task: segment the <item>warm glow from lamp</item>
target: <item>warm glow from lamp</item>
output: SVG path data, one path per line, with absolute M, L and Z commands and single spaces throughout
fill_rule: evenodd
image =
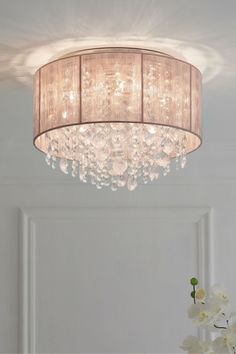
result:
M 41 67 L 35 74 L 35 111 L 34 140 L 35 146 L 46 154 L 46 160 L 54 169 L 58 158 L 61 170 L 67 174 L 71 171 L 74 178 L 78 173 L 81 180 L 85 182 L 90 181 L 99 188 L 109 185 L 113 191 L 124 186 L 133 191 L 140 181 L 145 183 L 157 179 L 160 173 L 168 174 L 173 159 L 183 168 L 186 162 L 186 155 L 199 147 L 201 143 L 201 75 L 198 69 L 188 63 L 166 54 L 154 51 L 130 48 L 102 48 L 73 53 Z

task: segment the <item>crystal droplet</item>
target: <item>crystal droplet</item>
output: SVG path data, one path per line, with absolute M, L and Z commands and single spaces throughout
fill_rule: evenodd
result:
M 168 166 L 170 162 L 168 158 L 167 157 L 163 157 L 163 158 L 158 159 L 158 161 L 157 161 L 159 166 L 163 167 L 164 168 Z
M 118 146 L 125 140 L 126 136 L 125 131 L 121 130 L 115 130 L 117 131 L 112 131 L 111 135 L 111 139 L 114 146 Z
M 155 172 L 150 172 L 149 177 L 151 181 L 154 181 L 155 177 Z
M 91 177 L 91 184 L 96 185 L 96 181 L 95 177 Z M 81 175 L 80 174 L 80 176 L 81 176 Z
M 106 137 L 102 132 L 98 132 L 98 134 L 97 132 L 93 138 L 92 143 L 94 147 L 99 149 L 103 148 L 106 144 Z
M 157 180 L 159 177 L 159 173 L 157 171 L 155 174 L 155 179 Z
M 77 175 L 78 174 L 77 171 L 72 170 L 71 174 L 74 179 Z
M 78 173 L 78 162 L 74 160 L 72 162 L 72 177 L 76 177 Z
M 137 180 L 133 177 L 131 175 L 128 179 L 127 183 L 127 187 L 129 191 L 133 191 L 137 186 Z
M 86 176 L 86 172 L 81 166 L 79 173 L 79 177 L 82 182 L 86 182 L 87 181 Z M 94 184 L 95 184 L 93 176 L 91 179 L 91 183 Z
M 180 161 L 181 167 L 182 168 L 184 168 L 186 164 L 187 160 L 186 155 L 183 155 L 181 158 L 181 163 Z
M 150 134 L 155 134 L 157 131 L 157 127 L 154 125 L 147 125 L 147 129 Z
M 78 161 L 74 160 L 72 162 L 72 170 L 77 170 L 78 166 Z
M 126 177 L 124 176 L 119 176 L 118 181 L 117 179 L 117 183 L 118 187 L 124 187 L 126 184 Z
M 96 150 L 95 155 L 96 153 L 96 158 L 100 161 L 104 161 L 108 158 L 109 154 L 109 151 L 108 150 L 104 148 L 105 149 L 100 149 Z
M 169 155 L 172 153 L 173 149 L 173 145 L 171 141 L 169 140 L 170 141 L 166 141 L 164 146 L 163 149 L 164 152 Z
M 50 154 L 47 154 L 45 158 L 46 163 L 49 165 L 51 164 L 51 158 Z
M 179 170 L 179 157 L 177 156 L 175 160 L 176 164 L 176 170 Z
M 116 159 L 113 162 L 113 169 L 112 173 L 115 175 L 121 175 L 126 171 L 127 167 L 127 162 L 126 160 Z
M 79 128 L 79 132 L 83 134 L 90 128 L 85 124 L 84 125 L 80 125 Z
M 117 189 L 117 184 L 113 183 L 111 185 L 111 190 L 113 191 L 117 191 L 118 187 Z
M 68 174 L 68 163 L 67 159 L 61 158 L 60 161 L 59 165 L 62 172 L 66 174 Z
M 52 164 L 51 165 L 52 169 L 56 169 L 56 164 L 57 158 L 54 156 L 52 156 L 51 160 L 52 158 Z
M 152 145 L 155 139 L 155 133 L 154 135 L 155 130 L 150 128 L 156 128 L 154 127 L 146 127 L 144 131 L 143 132 L 143 139 L 145 143 L 149 146 Z

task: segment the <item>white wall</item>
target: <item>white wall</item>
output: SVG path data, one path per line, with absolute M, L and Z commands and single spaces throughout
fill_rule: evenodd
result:
M 17 352 L 17 330 L 22 338 L 22 327 L 18 328 L 18 291 L 21 287 L 22 273 L 18 280 L 18 246 L 21 216 L 19 210 L 22 206 L 32 213 L 32 207 L 39 208 L 39 217 L 44 207 L 49 207 L 47 220 L 37 222 L 41 229 L 37 234 L 37 260 L 42 268 L 36 282 L 36 297 L 47 296 L 45 301 L 52 300 L 52 309 L 45 309 L 37 315 L 38 326 L 41 326 L 41 333 L 37 333 L 41 341 L 36 343 L 36 350 L 46 351 L 47 345 L 59 352 L 58 345 L 65 323 L 69 324 L 69 314 L 76 313 L 82 304 L 73 298 L 71 308 L 67 298 L 60 294 L 59 302 L 48 295 L 62 289 L 62 294 L 69 293 L 72 284 L 70 274 L 72 270 L 76 276 L 88 277 L 88 282 L 100 277 L 99 269 L 85 271 L 85 276 L 80 268 L 77 274 L 76 267 L 88 266 L 88 261 L 86 257 L 75 263 L 75 253 L 70 257 L 71 250 L 82 242 L 83 250 L 87 252 L 92 245 L 91 237 L 93 228 L 96 235 L 97 228 L 92 223 L 88 233 L 90 241 L 86 240 L 86 224 L 83 228 L 83 238 L 78 237 L 78 242 L 73 230 L 78 226 L 72 219 L 72 225 L 66 220 L 52 223 L 50 213 L 61 208 L 66 212 L 62 220 L 67 217 L 70 210 L 74 216 L 78 207 L 86 208 L 95 207 L 100 208 L 109 207 L 109 212 L 117 212 L 111 208 L 121 207 L 132 208 L 144 208 L 144 214 L 149 213 L 147 208 L 164 207 L 176 207 L 182 209 L 186 207 L 204 209 L 213 208 L 213 222 L 210 230 L 213 234 L 212 252 L 215 258 L 214 271 L 210 276 L 225 285 L 233 297 L 235 290 L 233 279 L 234 275 L 235 234 L 235 207 L 236 187 L 229 184 L 182 186 L 168 185 L 142 186 L 134 193 L 121 192 L 116 194 L 106 191 L 96 191 L 85 185 L 55 184 L 22 184 L 1 185 L 1 255 L 0 259 L 1 289 L 0 309 L 1 313 L 1 352 Z M 165 222 L 160 236 L 155 231 L 158 223 L 152 220 L 149 230 L 147 224 L 136 240 L 133 233 L 135 226 L 128 224 L 127 244 L 122 232 L 120 243 L 111 235 L 99 233 L 100 242 L 96 240 L 96 250 L 90 249 L 95 267 L 101 256 L 108 267 L 118 267 L 111 273 L 114 277 L 111 285 L 109 277 L 103 281 L 103 286 L 100 290 L 100 301 L 107 300 L 106 295 L 110 294 L 112 302 L 90 306 L 94 314 L 82 312 L 82 319 L 87 326 L 83 331 L 89 338 L 82 343 L 81 351 L 86 352 L 86 343 L 91 343 L 87 346 L 87 351 L 108 352 L 139 352 L 153 352 L 170 348 L 174 351 L 177 342 L 188 330 L 192 333 L 191 324 L 187 322 L 184 309 L 188 304 L 188 278 L 197 269 L 194 252 L 193 236 L 195 232 L 190 223 L 186 230 L 182 224 L 175 230 L 183 253 L 175 243 L 177 257 L 182 257 L 183 265 L 186 261 L 187 269 L 177 266 L 173 253 L 164 239 Z M 136 309 L 135 318 L 131 310 L 124 319 L 123 327 L 132 329 L 138 335 L 131 337 L 126 341 L 114 332 L 113 342 L 106 337 L 113 332 L 108 330 L 109 317 L 115 322 L 114 329 L 122 328 L 123 316 L 117 317 L 121 309 L 114 308 L 114 317 L 110 314 L 97 330 L 98 338 L 89 342 L 90 335 L 96 333 L 96 326 L 90 328 L 89 319 L 99 327 L 100 310 L 111 311 L 111 306 L 121 305 L 125 301 L 114 291 L 121 282 L 130 290 L 134 287 L 137 292 L 139 284 L 142 295 L 141 300 L 134 297 L 135 306 L 131 297 L 127 297 L 126 307 Z M 160 322 L 157 313 L 151 311 L 161 299 L 164 308 L 163 327 L 167 330 L 169 321 L 175 324 L 176 336 L 172 343 L 158 346 L 158 337 Z M 55 315 L 57 309 L 58 329 L 51 329 L 51 333 L 58 333 L 58 340 L 39 336 L 45 335 L 43 327 L 47 328 L 47 323 L 55 323 L 51 316 Z M 74 337 L 74 343 L 71 347 L 72 336 L 65 337 L 62 352 L 75 351 L 78 337 Z M 137 263 L 137 255 L 141 257 L 138 272 L 140 276 L 134 283 L 128 284 L 135 272 L 129 269 L 132 263 Z M 62 277 L 63 281 L 55 290 L 49 280 L 61 274 L 64 264 L 68 267 Z M 166 257 L 170 257 L 168 267 L 164 261 L 160 269 L 154 269 L 158 262 L 158 251 Z M 162 279 L 166 286 L 166 303 L 163 299 L 165 292 L 158 293 L 158 279 Z M 79 284 L 72 287 L 78 296 L 81 290 L 83 298 L 92 295 L 84 293 Z M 120 270 L 118 252 L 122 252 L 124 259 L 124 268 Z M 174 286 L 168 281 L 170 275 L 171 267 L 173 267 Z M 108 245 L 112 249 L 112 253 L 101 250 Z M 68 263 L 63 257 L 63 250 L 57 251 L 64 246 Z M 102 219 L 106 216 L 106 209 L 101 209 Z M 168 296 L 169 291 L 173 292 L 172 304 Z M 157 254 L 157 259 L 153 253 L 153 240 Z M 131 239 L 134 246 L 134 255 L 130 247 Z M 148 309 L 143 305 L 148 302 L 152 302 Z M 145 308 L 149 315 L 143 319 Z M 150 291 L 155 292 L 155 297 L 150 297 Z M 68 349 L 66 339 L 70 339 Z M 86 289 L 95 290 L 87 285 Z M 48 267 L 48 273 L 42 273 Z M 45 286 L 49 294 L 45 294 Z M 60 241 L 57 245 L 57 235 Z M 150 332 L 144 332 L 148 327 Z M 178 234 L 183 230 L 183 235 Z M 116 232 L 116 238 L 120 235 Z M 89 246 L 84 242 L 90 242 Z M 112 244 L 118 248 L 112 248 Z

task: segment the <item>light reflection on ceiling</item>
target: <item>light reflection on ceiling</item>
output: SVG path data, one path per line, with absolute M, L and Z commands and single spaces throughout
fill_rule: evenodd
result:
M 109 46 L 138 47 L 163 51 L 176 57 L 187 61 L 199 68 L 203 75 L 203 81 L 207 82 L 211 80 L 220 73 L 222 66 L 222 58 L 214 49 L 204 45 L 192 45 L 188 42 L 167 38 L 153 38 L 151 39 L 139 37 L 114 39 L 106 37 L 101 38 L 94 38 L 82 39 L 70 38 L 53 41 L 29 48 L 26 49 L 19 54 L 17 54 L 7 61 L 7 65 L 5 71 L 9 71 L 15 78 L 15 79 L 27 84 L 31 83 L 33 74 L 38 68 L 46 63 L 67 53 L 82 49 Z

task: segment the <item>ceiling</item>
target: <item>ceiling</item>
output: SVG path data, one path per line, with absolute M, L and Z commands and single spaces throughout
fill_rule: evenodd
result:
M 90 45 L 100 45 L 106 43 L 116 45 L 122 43 L 129 45 L 163 48 L 193 61 L 203 72 L 204 83 L 203 88 L 203 104 L 204 142 L 202 147 L 189 158 L 189 163 L 185 170 L 174 173 L 170 177 L 162 178 L 161 183 L 196 183 L 200 180 L 211 181 L 212 177 L 229 180 L 236 178 L 236 141 L 235 137 L 236 123 L 236 102 L 235 98 L 236 86 L 236 0 L 219 0 L 100 0 L 67 0 L 20 0 L 1 0 L 0 5 L 0 102 L 1 116 L 0 145 L 0 179 L 2 183 L 15 179 L 23 181 L 37 179 L 51 181 L 55 180 L 64 181 L 64 177 L 58 172 L 52 172 L 43 162 L 43 156 L 32 147 L 32 97 L 31 74 L 38 65 L 67 50 Z

